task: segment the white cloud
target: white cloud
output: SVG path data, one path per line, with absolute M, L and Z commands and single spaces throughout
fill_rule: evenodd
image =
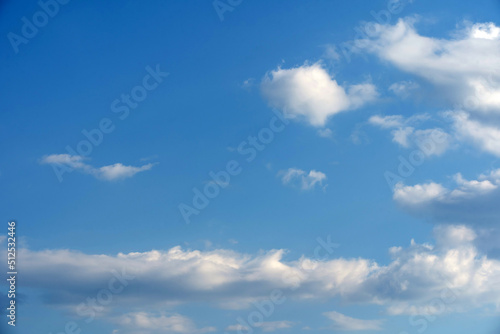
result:
M 478 39 L 496 40 L 500 38 L 500 28 L 496 27 L 494 23 L 479 23 L 481 24 L 476 24 L 471 27 L 470 32 L 471 37 Z
M 48 303 L 67 306 L 72 309 L 88 297 L 109 285 L 113 270 L 133 276 L 119 296 L 121 310 L 141 308 L 141 312 L 131 312 L 120 319 L 122 324 L 130 324 L 145 330 L 178 328 L 179 332 L 193 325 L 182 316 L 150 312 L 160 307 L 181 303 L 204 302 L 224 308 L 228 305 L 251 306 L 251 302 L 269 298 L 269 292 L 279 288 L 289 301 L 299 303 L 303 300 L 324 300 L 339 298 L 342 302 L 378 305 L 388 312 L 410 313 L 428 306 L 436 298 L 441 298 L 443 291 L 451 290 L 454 297 L 453 303 L 447 304 L 446 311 L 453 312 L 495 306 L 500 298 L 500 261 L 490 258 L 478 250 L 478 233 L 466 226 L 449 226 L 435 228 L 436 245 L 412 243 L 407 247 L 394 247 L 390 249 L 391 260 L 386 266 L 364 258 L 335 258 L 320 260 L 303 256 L 296 260 L 283 261 L 285 250 L 273 250 L 251 255 L 221 249 L 209 251 L 187 250 L 176 247 L 166 251 L 135 252 L 115 255 L 92 255 L 66 250 L 31 251 L 26 249 L 19 249 L 19 256 L 24 260 L 18 265 L 23 274 L 25 287 L 40 289 Z M 271 322 L 262 327 L 270 330 L 292 326 L 290 322 Z
M 422 152 L 428 156 L 435 155 L 440 156 L 452 145 L 452 137 L 441 128 L 415 129 L 415 126 L 421 122 L 427 120 L 431 117 L 427 114 L 417 114 L 405 119 L 402 115 L 395 115 L 385 116 L 375 115 L 369 118 L 369 123 L 384 129 L 393 129 L 391 133 L 393 137 L 392 140 L 396 143 L 405 148 L 418 147 Z
M 500 170 L 496 170 L 487 175 L 481 175 L 478 180 L 467 180 L 458 172 L 454 177 L 457 187 L 452 190 L 446 188 L 439 184 L 432 182 L 424 184 L 418 184 L 414 186 L 405 186 L 400 183 L 394 188 L 394 199 L 399 202 L 405 204 L 420 204 L 432 201 L 437 201 L 445 203 L 456 203 L 466 199 L 476 198 L 491 193 L 496 190 L 500 184 Z
M 442 39 L 423 36 L 418 33 L 414 26 L 416 20 L 412 18 L 401 19 L 394 25 L 384 25 L 376 24 L 374 27 L 377 32 L 372 39 L 356 40 L 356 46 L 361 50 L 366 50 L 373 53 L 402 70 L 424 78 L 435 85 L 456 102 L 478 112 L 489 112 L 498 113 L 500 108 L 500 38 L 496 32 L 500 29 L 493 23 L 487 23 L 469 24 L 465 29 L 454 32 L 454 38 Z M 471 98 L 475 99 L 472 104 Z
M 457 221 L 478 224 L 496 224 L 499 217 L 497 206 L 500 195 L 500 169 L 496 169 L 488 173 L 480 175 L 477 179 L 469 180 L 465 179 L 460 173 L 455 174 L 453 178 L 455 185 L 454 187 L 447 187 L 439 183 L 431 182 L 409 186 L 399 183 L 394 189 L 393 197 L 396 202 L 411 212 L 421 216 L 428 216 L 439 221 L 450 222 Z
M 451 225 L 439 225 L 434 230 L 434 234 L 435 238 L 439 244 L 447 245 L 454 248 L 459 247 L 463 244 L 467 244 L 473 242 L 477 237 L 475 231 L 470 228 L 463 225 L 457 225 L 459 226 Z
M 151 163 L 138 167 L 132 166 L 128 166 L 118 163 L 97 168 L 85 163 L 86 158 L 79 156 L 74 156 L 67 154 L 54 154 L 52 155 L 45 156 L 39 161 L 43 164 L 49 164 L 55 167 L 65 168 L 69 170 L 77 170 L 86 174 L 90 174 L 99 179 L 110 181 L 127 178 L 131 177 L 140 172 L 149 170 L 156 164 Z
M 0 244 L 1 244 L 6 240 L 6 236 L 4 235 L 0 235 Z
M 334 329 L 341 331 L 362 331 L 367 330 L 378 331 L 382 329 L 382 320 L 365 320 L 353 318 L 340 313 L 335 311 L 322 313 L 325 316 L 334 322 Z
M 346 90 L 336 82 L 320 64 L 316 64 L 287 69 L 279 68 L 268 73 L 263 79 L 261 85 L 262 93 L 271 106 L 283 110 L 286 117 L 304 119 L 314 126 L 324 126 L 329 117 L 342 111 L 359 108 L 366 103 L 375 100 L 377 93 L 375 87 L 371 83 L 366 83 L 349 86 Z
M 114 320 L 124 328 L 126 332 L 132 331 L 136 333 L 139 331 L 144 334 L 163 333 L 181 333 L 192 334 L 212 332 L 216 331 L 216 329 L 212 327 L 206 327 L 198 330 L 192 320 L 184 316 L 177 314 L 156 314 L 144 312 L 134 312 L 132 313 L 125 314 Z
M 310 170 L 309 173 L 303 170 L 295 168 L 290 168 L 287 170 L 281 171 L 277 174 L 281 176 L 281 180 L 284 185 L 290 184 L 299 186 L 303 190 L 311 190 L 317 185 L 321 187 L 323 186 L 323 183 L 327 178 L 325 174 L 319 171 L 314 170 Z
M 98 170 L 98 176 L 106 180 L 111 180 L 122 179 L 131 177 L 137 173 L 144 171 L 149 170 L 155 165 L 151 163 L 141 166 L 142 167 L 127 166 L 120 163 L 115 164 L 101 167 Z
M 71 168 L 84 170 L 88 170 L 92 167 L 82 162 L 86 159 L 81 156 L 74 156 L 67 154 L 53 154 L 51 155 L 45 156 L 39 161 L 43 164 L 60 165 L 66 165 Z

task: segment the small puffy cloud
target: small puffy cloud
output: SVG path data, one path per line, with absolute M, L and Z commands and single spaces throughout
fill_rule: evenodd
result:
M 312 64 L 289 69 L 283 69 L 279 68 L 268 73 L 263 79 L 261 83 L 262 94 L 268 101 L 271 106 L 282 110 L 286 117 L 304 119 L 314 126 L 323 127 L 329 117 L 343 111 L 359 108 L 365 104 L 374 100 L 377 96 L 376 87 L 369 83 L 365 83 L 350 86 L 346 89 L 338 84 L 320 64 Z
M 425 114 L 419 114 L 405 119 L 402 115 L 395 115 L 385 116 L 375 115 L 369 118 L 369 123 L 384 129 L 391 129 L 392 141 L 405 148 L 417 147 L 423 151 L 427 156 L 436 155 L 438 156 L 443 154 L 451 145 L 453 140 L 451 135 L 450 135 L 441 128 L 415 129 L 416 126 L 421 122 L 429 119 L 429 115 Z
M 0 244 L 1 244 L 6 240 L 6 236 L 4 235 L 0 235 Z
M 313 189 L 317 185 L 323 188 L 323 183 L 327 178 L 325 174 L 319 171 L 311 170 L 307 172 L 303 170 L 295 168 L 291 168 L 279 172 L 278 175 L 281 175 L 282 184 L 287 185 L 289 184 L 299 186 L 301 190 L 309 190 Z
M 323 313 L 326 317 L 333 321 L 334 325 L 333 326 L 335 330 L 342 331 L 366 331 L 364 330 L 378 331 L 382 329 L 382 320 L 365 320 L 353 318 L 340 313 L 335 311 Z
M 40 161 L 41 164 L 48 164 L 53 166 L 56 171 L 56 167 L 61 169 L 58 175 L 63 172 L 68 172 L 74 170 L 76 170 L 83 173 L 92 175 L 98 179 L 109 181 L 113 181 L 115 180 L 129 178 L 140 172 L 150 170 L 155 164 L 151 163 L 138 167 L 124 165 L 120 163 L 96 168 L 89 164 L 85 163 L 86 158 L 79 156 L 75 156 L 67 154 L 55 154 L 42 157 Z
M 198 334 L 217 331 L 212 327 L 208 327 L 200 329 L 196 328 L 196 327 L 192 320 L 184 316 L 177 314 L 156 314 L 144 312 L 135 312 L 122 315 L 115 321 L 124 328 L 126 333 L 130 332 L 136 333 L 138 332 L 146 334 L 163 333 L 175 333 Z

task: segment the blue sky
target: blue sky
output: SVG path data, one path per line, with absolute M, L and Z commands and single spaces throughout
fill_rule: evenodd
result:
M 3 93 L 0 129 L 2 156 L 0 170 L 2 221 L 16 220 L 19 264 L 17 328 L 8 328 L 4 317 L 0 330 L 15 333 L 54 333 L 77 331 L 100 334 L 213 333 L 497 333 L 500 304 L 500 258 L 497 202 L 500 197 L 500 2 L 494 1 L 467 2 L 414 0 L 357 2 L 162 1 L 106 3 L 40 1 L 2 1 L 0 28 L 3 38 L 0 86 Z M 4 259 L 8 224 L 0 237 Z M 214 182 L 210 172 L 226 175 Z M 198 190 L 204 198 L 192 204 Z M 92 307 L 87 302 L 94 297 L 98 303 Z

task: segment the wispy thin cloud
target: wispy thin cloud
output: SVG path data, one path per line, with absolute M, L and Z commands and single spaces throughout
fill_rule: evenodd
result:
M 150 170 L 156 163 L 149 163 L 138 167 L 134 166 L 128 166 L 121 163 L 117 163 L 110 165 L 99 167 L 95 167 L 85 162 L 86 158 L 80 156 L 65 154 L 53 154 L 42 157 L 40 161 L 41 164 L 48 164 L 54 167 L 65 168 L 69 171 L 76 170 L 82 173 L 91 175 L 98 179 L 108 181 L 113 181 L 121 179 L 129 178 L 140 172 Z

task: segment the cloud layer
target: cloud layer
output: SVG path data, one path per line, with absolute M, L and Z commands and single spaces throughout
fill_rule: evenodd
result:
M 291 261 L 283 261 L 285 250 L 272 250 L 255 255 L 243 254 L 228 250 L 198 251 L 175 247 L 165 251 L 156 251 L 112 255 L 92 255 L 66 250 L 31 251 L 23 248 L 18 253 L 23 260 L 18 267 L 23 273 L 24 286 L 41 290 L 47 303 L 73 308 L 100 289 L 108 287 L 109 282 L 117 273 L 134 277 L 119 296 L 121 309 L 141 307 L 141 312 L 147 312 L 147 307 L 156 310 L 181 303 L 202 302 L 223 308 L 248 307 L 251 302 L 267 298 L 273 289 L 281 289 L 288 300 L 298 302 L 302 300 L 338 298 L 346 303 L 373 304 L 383 308 L 387 314 L 413 314 L 422 310 L 429 313 L 437 311 L 432 308 L 433 299 L 440 298 L 443 293 L 452 296 L 453 302 L 447 301 L 447 313 L 486 307 L 500 307 L 500 261 L 489 258 L 477 249 L 478 233 L 466 226 L 440 226 L 435 229 L 436 245 L 412 243 L 406 248 L 394 247 L 390 249 L 392 261 L 386 265 L 379 264 L 369 259 L 357 258 L 335 258 L 323 260 L 304 257 Z M 133 312 L 119 319 L 120 323 L 141 326 L 169 327 L 181 323 L 186 327 L 192 326 L 181 317 L 163 314 L 149 315 Z M 336 314 L 333 318 L 337 325 L 347 326 L 343 318 Z M 359 322 L 358 325 L 376 327 L 376 323 Z

